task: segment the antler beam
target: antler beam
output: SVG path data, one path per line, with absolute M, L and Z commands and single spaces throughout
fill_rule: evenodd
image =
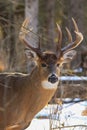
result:
M 26 18 L 22 25 L 21 30 L 19 36 L 20 40 L 25 44 L 28 46 L 26 47 L 28 47 L 35 52 L 36 52 L 36 53 L 40 58 L 42 55 L 42 53 L 40 47 L 40 41 L 39 39 L 39 44 L 37 48 L 35 48 L 29 44 L 27 40 L 26 39 L 26 35 L 30 32 L 28 28 L 27 30 L 27 28 L 29 24 L 29 20 L 27 19 Z

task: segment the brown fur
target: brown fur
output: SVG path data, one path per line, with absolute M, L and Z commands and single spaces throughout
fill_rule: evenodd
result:
M 43 80 L 47 80 L 48 76 L 51 72 L 50 68 L 54 67 L 55 72 L 57 71 L 57 67 L 54 65 L 57 63 L 57 59 L 55 55 L 53 54 L 45 54 L 43 57 L 43 59 L 39 59 L 38 62 L 38 66 L 34 69 L 30 75 L 29 74 L 13 73 L 6 73 L 0 74 L 0 127 L 3 126 L 2 130 L 4 130 L 4 126 L 6 130 L 22 130 L 28 126 L 35 115 L 36 114 L 45 106 L 54 94 L 56 90 L 56 88 L 54 89 L 45 89 L 43 88 L 41 83 Z M 45 61 L 44 62 L 50 67 L 43 68 L 41 68 L 41 62 Z M 13 127 L 16 125 L 18 128 Z M 58 76 L 58 73 L 57 74 Z

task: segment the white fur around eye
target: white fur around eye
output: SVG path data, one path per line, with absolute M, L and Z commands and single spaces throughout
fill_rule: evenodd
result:
M 53 83 L 53 84 L 47 81 L 48 80 L 43 80 L 45 81 L 42 81 L 42 87 L 45 89 L 57 89 L 58 83 L 59 82 Z

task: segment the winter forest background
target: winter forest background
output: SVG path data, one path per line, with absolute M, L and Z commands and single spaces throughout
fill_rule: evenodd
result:
M 74 30 L 72 22 L 72 17 L 75 19 L 78 25 L 79 29 L 83 34 L 84 35 L 84 39 L 80 46 L 77 48 L 78 52 L 77 55 L 71 64 L 67 64 L 65 65 L 63 70 L 62 71 L 62 75 L 67 76 L 65 75 L 72 76 L 76 76 L 74 75 L 81 76 L 87 76 L 87 0 L 36 0 L 0 0 L 0 71 L 2 72 L 6 71 L 11 72 L 18 71 L 16 72 L 30 73 L 33 67 L 33 63 L 27 58 L 25 54 L 26 52 L 26 47 L 19 39 L 19 34 L 21 26 L 24 20 L 28 17 L 30 22 L 29 27 L 30 32 L 29 33 L 29 41 L 31 45 L 37 46 L 39 38 L 40 35 L 41 39 L 41 47 L 46 50 L 54 50 L 58 40 L 58 36 L 56 24 L 57 23 L 61 26 L 63 34 L 63 37 L 62 46 L 64 46 L 69 43 L 68 42 L 67 35 L 65 28 L 67 26 L 71 32 L 74 40 L 75 38 Z M 56 92 L 55 96 L 58 97 L 67 98 L 65 97 L 74 98 L 81 98 L 82 100 L 86 100 L 87 98 L 87 82 L 82 80 L 78 82 L 74 83 L 73 79 L 72 81 L 67 81 L 66 83 L 61 81 L 59 85 L 63 87 L 61 92 L 61 87 L 58 88 L 58 92 Z

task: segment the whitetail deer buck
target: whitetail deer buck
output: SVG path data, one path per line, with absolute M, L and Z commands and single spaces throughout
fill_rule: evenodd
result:
M 70 31 L 66 28 L 70 44 L 63 48 L 61 48 L 62 36 L 62 32 L 60 27 L 57 23 L 58 33 L 59 33 L 58 38 L 59 39 L 58 42 L 55 52 L 42 52 L 39 44 L 38 48 L 35 48 L 31 46 L 28 42 L 25 37 L 27 35 L 25 31 L 26 26 L 27 28 L 28 22 L 26 19 L 24 22 L 21 29 L 20 38 L 24 44 L 25 44 L 31 49 L 33 53 L 35 53 L 33 58 L 35 58 L 36 65 L 32 72 L 30 74 L 14 73 L 1 73 L 0 76 L 0 130 L 23 130 L 28 127 L 31 121 L 35 115 L 36 114 L 45 106 L 54 94 L 57 88 L 59 80 L 60 72 L 60 67 L 63 63 L 68 62 L 72 60 L 76 53 L 73 49 L 77 47 L 82 41 L 83 40 L 83 36 L 81 32 L 79 32 L 77 25 L 74 19 L 72 19 L 75 28 L 76 40 L 74 41 L 72 41 L 72 37 Z

